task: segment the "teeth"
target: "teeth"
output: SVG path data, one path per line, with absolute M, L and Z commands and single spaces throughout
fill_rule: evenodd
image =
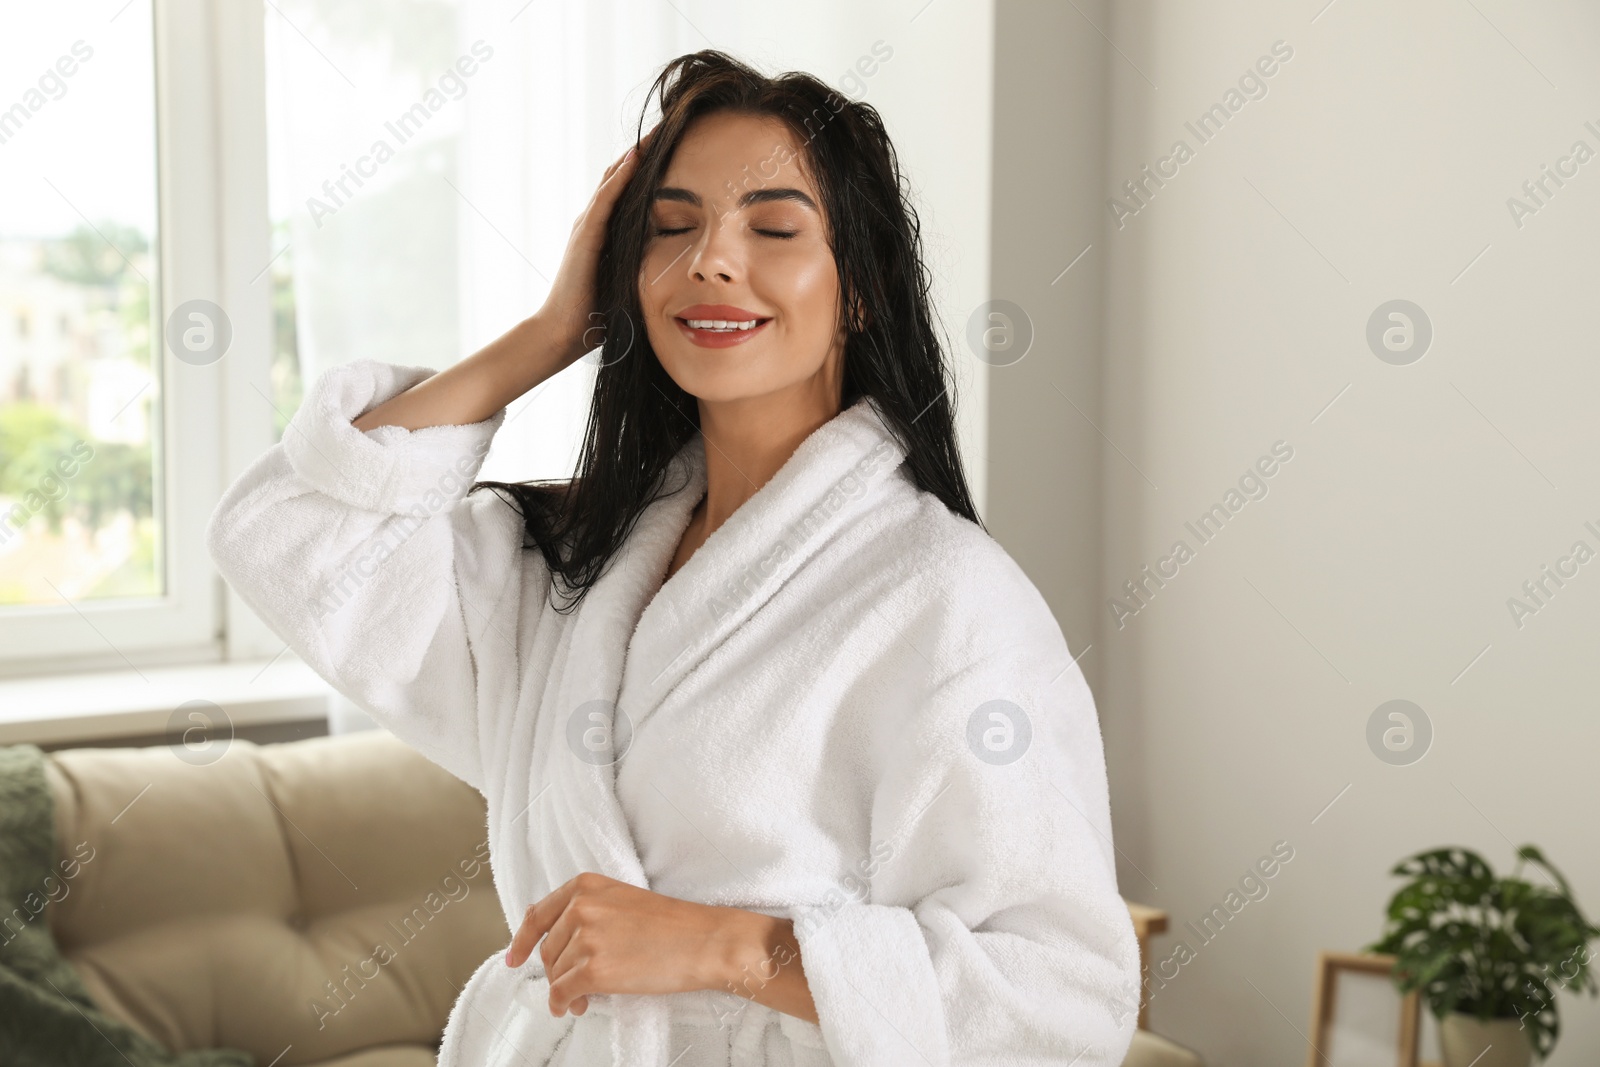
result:
M 686 321 L 691 328 L 729 331 L 754 329 L 759 320 L 750 320 L 743 322 L 734 322 L 726 320 L 691 320 Z

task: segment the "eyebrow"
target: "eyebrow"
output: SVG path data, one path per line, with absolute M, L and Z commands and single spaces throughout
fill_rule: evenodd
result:
M 742 208 L 762 203 L 791 201 L 798 203 L 820 214 L 818 207 L 811 197 L 799 189 L 790 187 L 752 189 L 741 196 L 736 206 Z M 682 202 L 698 207 L 703 205 L 699 195 L 685 188 L 665 186 L 655 191 L 652 201 L 665 201 Z

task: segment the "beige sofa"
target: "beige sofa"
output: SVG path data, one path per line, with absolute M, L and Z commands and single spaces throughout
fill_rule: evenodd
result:
M 222 1046 L 250 1051 L 262 1067 L 432 1067 L 445 1020 L 461 986 L 484 958 L 510 941 L 487 863 L 485 806 L 482 796 L 384 731 L 365 732 L 263 745 L 239 739 L 212 749 L 70 748 L 49 753 L 46 769 L 56 798 L 57 858 L 79 860 L 60 902 L 46 911 L 57 942 L 101 1009 L 173 1051 Z M 1126 1063 L 1130 1067 L 1199 1067 L 1193 1055 L 1141 1029 Z
M 54 937 L 100 1007 L 173 1051 L 220 1046 L 245 1049 L 262 1065 L 320 1064 L 329 1067 L 432 1067 L 439 1037 L 458 990 L 485 957 L 511 939 L 487 867 L 485 807 L 481 795 L 383 731 L 269 745 L 234 739 L 220 753 L 163 748 L 71 748 L 50 753 L 47 768 L 56 798 L 57 854 L 84 857 L 59 904 L 49 909 Z

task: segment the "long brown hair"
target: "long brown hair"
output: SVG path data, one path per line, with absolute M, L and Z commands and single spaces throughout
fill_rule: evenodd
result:
M 658 97 L 660 121 L 610 216 L 598 267 L 597 300 L 604 313 L 605 337 L 577 473 L 573 481 L 479 482 L 472 491 L 487 488 L 509 497 L 524 518 L 527 548 L 542 551 L 569 610 L 601 575 L 647 505 L 660 495 L 685 488 L 663 486 L 670 461 L 699 428 L 699 405 L 664 370 L 645 333 L 637 286 L 649 233 L 651 201 L 677 146 L 696 119 L 723 110 L 781 119 L 804 142 L 805 161 L 819 186 L 842 295 L 840 307 L 865 310 L 864 325 L 850 327 L 843 356 L 842 409 L 864 396 L 873 396 L 906 454 L 907 466 L 916 486 L 938 497 L 951 511 L 979 525 L 956 444 L 952 377 L 931 311 L 931 278 L 923 262 L 920 225 L 891 143 L 876 108 L 842 96 L 809 74 L 794 71 L 770 78 L 721 51 L 708 49 L 678 57 L 664 68 L 645 98 Z M 646 128 L 643 112 L 636 130 L 636 147 Z

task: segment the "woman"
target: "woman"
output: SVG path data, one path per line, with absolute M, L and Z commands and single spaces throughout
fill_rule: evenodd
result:
M 439 1064 L 807 1065 L 1120 1063 L 1137 1015 L 1137 945 L 1114 879 L 1104 760 L 1092 696 L 1038 590 L 978 523 L 960 466 L 942 349 L 934 334 L 917 225 L 878 114 L 802 74 L 768 79 L 716 51 L 678 58 L 657 79 L 661 122 L 609 170 L 574 230 L 547 304 L 481 351 L 440 373 L 362 361 L 319 378 L 283 438 L 225 494 L 207 538 L 221 572 L 314 669 L 395 733 L 486 795 L 494 881 L 514 938 L 464 986 L 446 1028 Z M 471 486 L 507 404 L 592 350 L 604 338 L 579 474 L 571 483 Z

